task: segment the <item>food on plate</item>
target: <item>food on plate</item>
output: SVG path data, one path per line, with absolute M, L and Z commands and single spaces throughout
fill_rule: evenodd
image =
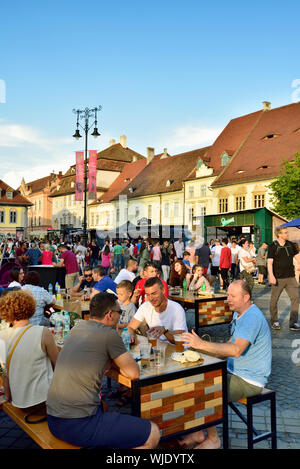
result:
M 181 353 L 175 352 L 171 355 L 171 357 L 172 359 L 181 363 L 194 362 L 199 361 L 201 358 L 203 361 L 201 354 L 195 351 L 189 350 L 186 351 Z

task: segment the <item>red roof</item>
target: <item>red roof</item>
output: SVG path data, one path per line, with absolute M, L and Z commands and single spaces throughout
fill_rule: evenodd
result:
M 14 189 L 7 185 L 4 181 L 0 180 L 0 205 L 18 205 L 29 206 L 33 205 L 26 197 L 22 196 L 20 192 Z M 13 193 L 13 197 L 11 198 L 7 198 L 6 193 L 7 189 L 10 189 Z
M 292 160 L 296 152 L 300 152 L 300 103 L 294 103 L 286 106 L 258 112 L 232 120 L 224 130 L 213 146 L 213 158 L 220 161 L 220 157 L 225 148 L 230 146 L 230 137 L 234 143 L 231 147 L 236 151 L 230 160 L 228 165 L 223 169 L 213 183 L 212 186 L 221 186 L 253 180 L 261 180 L 277 177 L 280 173 L 280 167 L 284 159 Z M 219 139 L 218 146 L 216 144 Z

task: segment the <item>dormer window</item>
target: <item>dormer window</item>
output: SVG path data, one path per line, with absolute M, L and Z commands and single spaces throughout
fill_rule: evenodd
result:
M 166 187 L 170 187 L 170 185 L 175 181 L 170 179 L 168 181 L 167 179 L 166 186 Z
M 227 154 L 227 152 L 223 152 L 221 156 L 221 166 L 223 167 L 227 165 L 230 159 L 230 155 Z
M 132 187 L 130 187 L 129 190 L 130 193 L 133 193 L 134 192 L 134 188 Z
M 71 181 L 71 188 L 74 188 L 75 186 L 75 182 L 73 181 Z
M 9 199 L 13 199 L 13 191 L 11 189 L 7 189 L 6 192 L 6 198 Z

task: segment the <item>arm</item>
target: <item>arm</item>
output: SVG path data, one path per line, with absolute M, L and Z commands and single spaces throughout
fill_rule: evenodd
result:
M 81 289 L 81 284 L 83 280 L 83 276 L 78 276 L 78 279 L 79 281 L 76 286 L 73 287 L 69 289 L 69 293 L 72 295 L 76 293 L 80 293 L 79 292 Z
M 277 280 L 274 275 L 273 268 L 273 262 L 274 262 L 273 258 L 268 258 L 267 261 L 267 266 L 269 279 L 269 283 L 276 286 Z
M 142 323 L 142 322 L 136 319 L 137 318 L 132 318 L 132 319 L 128 325 L 128 330 L 130 334 L 131 342 L 131 343 L 135 343 L 136 333 L 135 335 L 136 328 L 137 330 Z
M 47 354 L 51 362 L 53 370 L 54 370 L 58 354 L 58 350 L 53 336 L 51 332 L 46 328 L 44 326 L 43 330 L 42 339 L 42 343 L 41 343 L 43 351 Z
M 132 357 L 129 352 L 125 352 L 113 360 L 113 363 L 120 369 L 120 373 L 126 377 L 130 378 L 131 380 L 138 379 L 139 377 L 139 367 L 138 365 Z
M 224 343 L 219 343 L 209 342 L 202 340 L 192 329 L 192 333 L 183 333 L 182 337 L 184 340 L 184 345 L 187 346 L 220 356 L 225 357 L 240 357 L 245 350 L 249 346 L 250 342 L 244 339 L 240 338 L 236 338 L 234 343 L 230 342 Z
M 64 259 L 60 259 L 60 262 L 57 263 L 53 262 L 53 265 L 56 267 L 63 267 L 64 265 Z

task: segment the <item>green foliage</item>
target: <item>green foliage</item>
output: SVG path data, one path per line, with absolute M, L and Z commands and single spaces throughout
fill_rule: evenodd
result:
M 272 209 L 280 215 L 290 220 L 300 217 L 300 154 L 296 152 L 294 161 L 284 161 L 281 167 L 280 175 L 269 185 L 274 195 L 271 201 L 273 205 Z

